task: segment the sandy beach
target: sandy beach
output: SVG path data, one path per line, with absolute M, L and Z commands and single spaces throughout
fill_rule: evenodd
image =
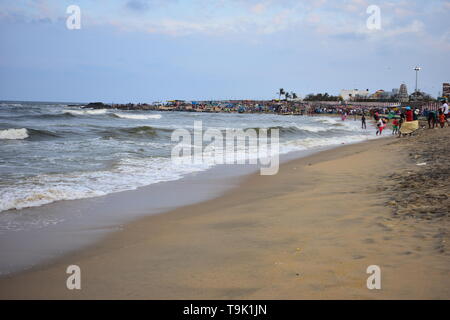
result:
M 240 185 L 219 198 L 135 221 L 88 248 L 62 258 L 54 263 L 0 279 L 0 299 L 7 299 L 450 299 L 450 261 L 449 178 L 449 129 L 422 130 L 416 137 L 380 139 L 336 148 L 283 164 L 276 176 L 251 175 Z M 70 265 L 79 265 L 82 276 L 82 290 L 66 289 L 66 268 Z M 381 268 L 382 290 L 368 290 L 366 268 L 376 264 Z

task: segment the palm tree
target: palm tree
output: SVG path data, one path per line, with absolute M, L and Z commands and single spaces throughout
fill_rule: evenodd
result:
M 291 96 L 289 92 L 286 92 L 285 94 L 286 102 Z
M 279 100 L 281 100 L 281 96 L 284 95 L 285 95 L 285 90 L 282 88 L 280 88 L 278 93 L 279 95 Z
M 294 92 L 291 93 L 293 100 L 294 98 L 294 100 L 298 98 L 297 94 Z

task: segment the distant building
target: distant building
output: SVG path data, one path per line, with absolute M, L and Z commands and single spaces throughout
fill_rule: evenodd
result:
M 376 100 L 385 99 L 387 96 L 387 92 L 383 91 L 385 90 L 379 89 L 381 90 L 378 90 L 373 94 L 369 97 L 372 99 Z
M 443 83 L 443 91 L 442 96 L 445 97 L 450 98 L 450 83 Z
M 399 93 L 399 89 L 398 89 L 395 88 L 390 91 L 385 91 L 381 89 L 376 91 L 375 93 L 370 96 L 370 99 L 377 100 L 389 100 L 398 98 Z
M 409 101 L 409 97 L 407 88 L 406 84 L 401 84 L 399 91 L 398 96 L 400 102 L 407 102 Z
M 364 91 L 365 90 L 352 89 L 354 90 L 341 90 L 340 96 L 341 96 L 344 101 L 355 100 L 353 99 L 360 98 L 367 99 L 369 95 L 369 91 L 368 89 Z
M 416 91 L 410 95 L 410 101 L 430 101 L 433 99 L 431 95 L 430 94 L 417 90 L 419 91 Z

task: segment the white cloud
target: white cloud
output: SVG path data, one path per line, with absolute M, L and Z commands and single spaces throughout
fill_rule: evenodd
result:
M 83 1 L 79 1 L 82 8 L 85 29 L 90 26 L 105 25 L 131 32 L 144 32 L 180 36 L 192 34 L 201 34 L 210 35 L 246 33 L 250 35 L 272 34 L 280 32 L 293 31 L 315 35 L 323 40 L 329 37 L 339 37 L 361 41 L 368 38 L 374 41 L 386 39 L 401 39 L 403 35 L 408 34 L 417 37 L 434 39 L 435 43 L 447 39 L 444 35 L 447 30 L 430 32 L 428 27 L 434 24 L 436 11 L 425 10 L 436 7 L 418 0 L 414 1 L 400 0 L 381 0 L 377 1 L 381 9 L 382 19 L 382 31 L 371 31 L 366 28 L 367 6 L 373 2 L 369 0 L 345 0 L 341 1 L 319 0 L 308 1 L 288 0 L 219 0 L 215 1 L 205 0 L 131 0 L 113 1 L 109 0 L 94 4 L 89 2 L 89 8 L 84 10 Z M 46 0 L 23 0 L 4 6 L 0 19 L 16 15 L 27 16 L 30 20 L 49 19 L 53 21 L 65 17 L 64 1 L 55 2 Z M 450 1 L 439 2 L 440 12 L 450 12 Z M 132 9 L 151 8 L 151 10 L 145 10 L 138 16 L 125 8 L 131 4 Z

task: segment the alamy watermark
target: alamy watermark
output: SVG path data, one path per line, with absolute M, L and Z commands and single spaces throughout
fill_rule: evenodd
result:
M 381 290 L 381 268 L 376 265 L 372 265 L 367 268 L 366 272 L 367 274 L 371 274 L 368 278 L 366 284 L 368 289 L 371 290 Z
M 379 6 L 375 5 L 371 5 L 367 8 L 366 13 L 370 15 L 366 21 L 366 25 L 369 30 L 381 30 L 382 27 L 381 22 L 381 10 Z
M 75 265 L 71 265 L 67 267 L 66 272 L 66 273 L 71 275 L 66 279 L 66 285 L 67 289 L 72 290 L 81 290 L 81 270 L 79 266 Z
M 77 5 L 71 5 L 67 7 L 66 12 L 66 13 L 69 14 L 68 18 L 66 20 L 66 25 L 67 29 L 72 30 L 77 30 L 81 29 L 81 10 L 79 6 Z
M 211 165 L 224 164 L 248 164 L 259 165 L 261 175 L 274 175 L 278 173 L 279 167 L 279 130 L 275 128 L 243 129 L 228 129 L 222 130 L 211 128 L 204 130 L 202 121 L 195 121 L 192 132 L 186 129 L 177 129 L 172 132 L 171 140 L 178 143 L 172 148 L 171 157 L 172 161 L 178 164 L 192 164 L 196 165 L 201 164 Z

